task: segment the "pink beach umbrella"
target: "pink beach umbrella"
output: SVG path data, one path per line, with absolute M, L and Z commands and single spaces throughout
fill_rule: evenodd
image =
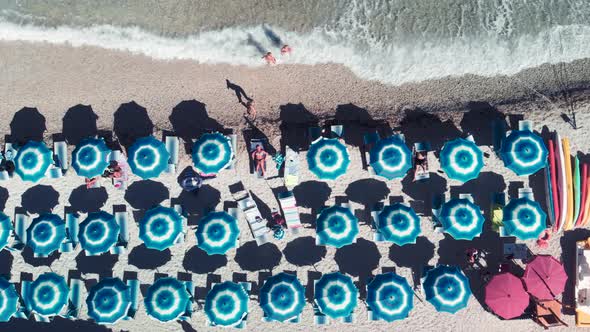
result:
M 563 266 L 555 257 L 548 255 L 537 255 L 528 263 L 522 278 L 525 284 L 527 291 L 533 296 L 540 300 L 548 300 L 553 299 L 564 291 L 565 285 L 568 278 Z
M 525 290 L 521 279 L 508 272 L 504 272 L 494 276 L 492 278 L 485 287 L 485 303 L 493 312 L 502 318 L 507 319 L 511 319 L 522 315 L 529 304 L 529 295 Z

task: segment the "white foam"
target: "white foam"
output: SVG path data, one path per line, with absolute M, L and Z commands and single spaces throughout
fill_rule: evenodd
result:
M 491 36 L 482 40 L 471 40 L 463 38 L 436 42 L 416 40 L 411 44 L 385 45 L 377 41 L 363 40 L 362 44 L 344 31 L 327 31 L 319 28 L 307 34 L 299 34 L 274 28 L 272 29 L 293 47 L 293 55 L 278 60 L 278 62 L 304 64 L 337 63 L 345 65 L 360 77 L 392 84 L 399 84 L 449 76 L 472 74 L 491 76 L 502 74 L 510 75 L 527 68 L 547 63 L 568 62 L 590 56 L 590 26 L 578 25 L 554 27 L 535 35 L 524 35 L 514 40 Z M 75 47 L 92 46 L 141 54 L 161 60 L 188 59 L 203 63 L 224 63 L 253 66 L 264 65 L 261 54 L 262 49 L 269 50 L 278 55 L 278 47 L 271 45 L 262 27 L 238 28 L 226 28 L 222 30 L 206 32 L 185 38 L 168 38 L 155 35 L 136 28 L 122 28 L 105 25 L 82 28 L 63 27 L 49 28 L 30 25 L 20 25 L 0 20 L 0 40 L 11 41 L 43 42 L 55 44 L 67 44 Z M 257 40 L 258 48 L 247 41 Z

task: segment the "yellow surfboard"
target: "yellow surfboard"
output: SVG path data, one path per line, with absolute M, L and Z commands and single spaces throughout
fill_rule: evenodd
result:
M 570 151 L 569 140 L 568 138 L 563 138 L 563 151 L 565 164 L 566 178 L 566 183 L 568 196 L 566 212 L 566 218 L 564 226 L 565 231 L 573 229 L 574 198 L 573 186 L 572 173 L 572 167 Z

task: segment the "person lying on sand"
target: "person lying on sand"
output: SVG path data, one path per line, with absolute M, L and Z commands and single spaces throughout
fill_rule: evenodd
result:
M 272 54 L 271 52 L 267 52 L 262 58 L 263 59 L 268 63 L 266 64 L 272 65 L 276 64 L 276 59 Z
M 255 161 L 256 165 L 256 172 L 261 172 L 262 176 L 265 176 L 265 160 L 267 157 L 267 152 L 262 149 L 261 145 L 257 145 L 255 150 L 252 153 L 252 159 Z

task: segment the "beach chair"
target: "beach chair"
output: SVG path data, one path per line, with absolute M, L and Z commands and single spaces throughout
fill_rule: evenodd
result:
M 527 120 L 520 120 L 518 123 L 519 131 L 529 131 L 533 132 L 533 128 L 534 124 L 533 121 Z
M 343 125 L 331 125 L 330 128 L 331 138 L 343 138 Z
M 66 232 L 66 236 L 64 240 L 60 246 L 59 251 L 62 253 L 72 252 L 76 246 L 78 242 L 78 233 L 79 227 L 78 223 L 79 215 L 74 212 L 70 212 L 65 214 Z
M 138 297 L 139 299 L 140 284 L 139 280 L 135 279 L 130 279 L 126 281 L 128 288 L 129 296 L 131 304 L 127 312 L 127 316 L 122 319 L 126 320 L 133 320 L 138 309 L 139 302 Z
M 383 203 L 379 202 L 372 208 L 371 213 L 371 224 L 373 231 L 373 238 L 374 242 L 386 242 L 385 238 L 384 237 L 379 228 L 379 214 L 383 209 L 384 206 Z
M 184 211 L 181 204 L 180 203 L 176 203 L 171 206 L 182 218 L 183 220 L 183 227 L 182 225 L 183 230 L 178 236 L 174 243 L 176 244 L 183 243 L 184 243 L 186 239 L 187 230 L 187 220 L 184 214 Z
M 239 217 L 238 208 L 231 207 L 227 209 L 227 213 L 231 216 L 236 220 L 240 220 L 238 219 Z M 240 245 L 240 241 L 239 236 L 236 240 L 235 248 L 236 247 L 237 249 Z
M 440 211 L 442 207 L 442 206 L 448 199 L 446 193 L 442 193 L 444 194 L 438 194 L 433 196 L 432 201 L 432 210 L 431 208 L 432 215 L 432 219 L 434 230 L 435 232 L 442 233 L 443 230 L 442 225 L 439 219 Z
M 246 328 L 247 326 L 248 313 L 245 313 L 244 316 L 240 322 L 235 327 L 235 328 L 242 329 Z M 252 288 L 252 286 L 250 282 L 239 282 L 239 283 L 248 295 L 249 296 L 251 292 Z
M 66 313 L 61 317 L 69 319 L 77 319 L 79 316 L 82 300 L 82 289 L 84 286 L 84 282 L 80 279 L 72 278 L 69 283 L 69 293 L 67 309 Z
M 179 153 L 179 138 L 175 136 L 165 136 L 165 145 L 170 157 L 166 171 L 168 173 L 174 174 L 176 172 L 176 168 L 178 163 Z
M 299 156 L 297 152 L 292 149 L 288 146 L 286 148 L 285 162 L 284 175 L 284 182 L 286 187 L 291 191 L 299 182 Z
M 110 253 L 120 255 L 125 253 L 127 247 L 129 242 L 128 216 L 125 206 L 121 206 L 120 210 L 114 212 L 115 220 L 120 227 L 118 240 L 114 247 L 110 248 Z
M 519 188 L 518 191 L 518 198 L 524 198 L 534 201 L 534 197 L 533 190 L 530 188 L 526 187 L 524 188 Z
M 3 155 L 3 159 L 7 161 L 13 161 L 16 155 L 17 151 L 10 142 L 6 141 L 5 143 Z M 4 181 L 10 179 L 12 175 L 8 172 L 8 171 L 4 170 L 0 172 L 0 180 Z
M 31 313 L 31 307 L 29 302 L 28 304 L 28 295 L 30 291 L 31 284 L 32 282 L 28 280 L 21 280 L 21 289 L 20 304 L 19 312 L 16 316 L 29 318 Z
M 458 197 L 460 198 L 458 199 L 465 199 L 471 202 L 472 203 L 474 203 L 474 199 L 472 195 L 473 194 L 465 193 L 460 193 Z
M 369 153 L 372 148 L 377 141 L 379 141 L 380 137 L 378 131 L 373 131 L 375 132 L 370 132 L 365 134 L 363 138 L 364 145 L 363 148 L 363 163 L 367 168 L 370 174 L 373 175 L 375 174 L 371 166 L 370 168 L 370 163 Z
M 234 194 L 234 198 L 242 211 L 250 228 L 252 234 L 258 246 L 264 244 L 270 241 L 272 237 L 271 231 L 267 226 L 267 221 L 262 216 L 255 202 L 246 189 Z
M 492 134 L 493 148 L 495 152 L 501 151 L 500 150 L 503 140 L 506 136 L 507 129 L 506 126 L 506 122 L 503 120 L 494 120 L 492 123 Z
M 54 154 L 55 166 L 60 169 L 64 172 L 69 169 L 69 164 L 67 147 L 67 143 L 63 140 L 57 140 L 53 142 L 53 150 Z
M 195 291 L 195 286 L 194 286 L 192 281 L 182 281 L 184 284 L 188 293 L 189 293 L 189 300 L 186 307 L 185 311 L 179 318 L 179 320 L 184 321 L 190 321 L 192 317 L 193 311 Z
M 250 138 L 249 153 L 249 157 L 251 161 L 251 165 L 252 172 L 255 172 L 258 178 L 263 178 L 262 172 L 256 172 L 256 161 L 252 158 L 252 154 L 256 149 L 256 147 L 260 145 L 264 151 L 267 151 L 268 144 L 268 140 L 263 138 L 259 139 L 260 138 L 252 138 L 251 140 Z M 266 171 L 266 161 L 264 161 L 264 168 Z
M 505 192 L 500 192 L 498 193 L 493 193 L 491 198 L 490 219 L 492 223 L 492 229 L 497 232 L 499 232 L 503 225 L 503 209 L 507 202 L 507 198 Z
M 27 240 L 26 228 L 28 227 L 28 221 L 29 217 L 24 212 L 19 210 L 15 210 L 15 215 L 13 227 L 13 234 L 14 234 L 10 248 L 11 250 L 18 251 L 23 250 L 26 244 Z
M 428 161 L 429 151 L 431 150 L 429 142 L 416 142 L 413 147 L 413 154 L 414 176 L 414 181 L 419 181 L 429 179 L 429 165 Z M 419 153 L 424 155 L 424 159 L 420 165 L 421 161 L 419 161 L 418 156 Z
M 542 300 L 544 301 L 536 300 L 535 305 L 533 316 L 533 320 L 546 329 L 553 327 L 563 326 L 568 327 L 568 324 L 562 320 L 561 316 L 562 314 L 562 309 L 563 305 L 559 300 L 555 299 L 551 300 Z
M 328 325 L 330 322 L 330 318 L 321 312 L 321 311 L 315 299 L 314 299 L 312 304 L 314 313 L 314 324 L 319 326 Z M 315 293 L 315 288 L 318 281 L 319 280 L 314 280 L 313 285 L 314 283 L 314 295 Z
M 278 194 L 278 198 L 281 209 L 288 229 L 294 234 L 298 234 L 302 227 L 299 213 L 295 197 L 292 191 L 286 191 Z
M 229 164 L 228 163 L 227 169 L 234 169 L 237 161 L 237 135 L 232 133 L 233 134 L 228 135 L 229 141 L 230 139 L 230 143 L 233 153 L 233 158 Z
M 322 136 L 322 128 L 317 126 L 311 126 L 313 127 L 308 127 L 308 136 L 310 144 Z

